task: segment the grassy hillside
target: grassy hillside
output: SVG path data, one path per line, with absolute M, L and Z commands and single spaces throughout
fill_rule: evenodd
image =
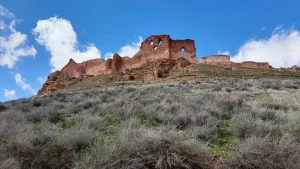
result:
M 123 77 L 133 76 L 134 77 L 132 81 L 138 82 L 155 83 L 162 83 L 171 82 L 178 81 L 178 82 L 186 80 L 189 81 L 202 81 L 211 78 L 219 77 L 220 78 L 241 78 L 246 79 L 269 78 L 273 78 L 275 77 L 280 80 L 291 79 L 300 80 L 300 70 L 294 72 L 290 71 L 282 71 L 271 69 L 266 69 L 242 68 L 239 70 L 233 70 L 229 67 L 199 64 L 194 64 L 182 69 L 171 70 L 163 73 L 166 74 L 164 78 L 159 78 L 159 73 L 155 74 L 154 72 L 162 72 L 161 68 L 154 68 L 150 69 L 149 66 L 143 66 L 123 72 L 118 72 L 106 75 L 93 76 L 82 78 L 73 78 L 67 79 L 69 86 L 58 90 L 63 91 L 72 91 L 85 90 L 91 87 L 107 84 L 113 83 L 119 79 L 127 79 Z M 145 81 L 141 78 L 148 75 L 152 75 L 153 77 L 151 81 Z
M 31 168 L 42 169 L 62 168 L 66 169 L 71 168 L 81 169 L 88 168 L 121 169 L 217 169 L 226 168 L 241 169 L 300 169 L 300 82 L 295 74 L 294 79 L 277 79 L 249 77 L 245 78 L 238 78 L 234 76 L 224 78 L 228 72 L 225 68 L 219 71 L 225 72 L 222 78 L 214 78 L 199 82 L 177 82 L 145 85 L 137 82 L 125 83 L 110 83 L 105 86 L 94 87 L 84 91 L 55 93 L 45 96 L 0 103 L 0 168 L 24 169 Z M 208 75 L 207 71 L 201 68 L 195 76 Z M 193 75 L 190 70 L 186 76 Z

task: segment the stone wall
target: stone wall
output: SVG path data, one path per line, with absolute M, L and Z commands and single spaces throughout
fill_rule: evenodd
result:
M 171 39 L 169 35 L 154 35 L 149 37 L 143 42 L 142 42 L 140 50 L 133 58 L 136 57 L 141 57 L 141 59 L 142 63 L 146 63 L 147 61 L 161 59 L 167 58 L 168 60 L 170 57 L 169 53 L 170 47 L 170 43 Z
M 283 67 L 277 69 L 277 70 L 282 71 L 286 71 L 293 72 L 300 71 L 299 67 L 300 69 L 300 67 L 296 66 L 295 64 L 294 66 L 285 68 L 281 68 Z
M 213 56 L 204 57 L 200 59 L 199 63 L 202 64 L 207 64 L 212 65 L 223 66 L 232 67 L 233 70 L 239 70 L 239 67 L 248 68 L 259 68 L 266 69 L 273 68 L 268 64 L 270 63 L 264 62 L 260 62 L 246 61 L 241 63 L 237 63 L 230 61 L 230 56 L 228 55 L 211 55 Z
M 239 63 L 229 62 L 201 62 L 203 63 L 198 62 L 201 64 L 211 65 L 222 66 L 228 67 L 239 66 Z
M 184 58 L 188 60 L 191 63 L 197 63 L 198 61 L 196 55 L 196 51 L 195 44 L 194 40 L 188 39 L 184 40 L 171 40 L 170 47 L 170 58 L 174 60 L 176 60 L 180 58 Z
M 269 69 L 270 67 L 269 63 L 265 62 L 256 62 L 250 61 L 246 61 L 241 63 L 240 64 L 241 67 L 252 68 L 256 68 Z
M 78 64 L 84 66 L 86 70 L 86 74 L 90 75 L 93 74 L 98 74 L 104 71 L 105 71 L 106 67 L 106 62 L 102 59 L 95 59 L 91 60 L 81 63 L 83 64 Z
M 70 59 L 66 66 L 62 68 L 61 72 L 67 76 L 70 77 L 74 77 L 79 78 L 77 77 L 82 77 L 83 74 L 86 74 L 85 69 L 82 65 L 78 64 L 72 59 Z
M 209 63 L 213 62 L 211 63 L 224 62 L 230 62 L 230 56 L 228 55 L 213 55 L 211 56 L 203 57 L 200 59 L 200 63 Z

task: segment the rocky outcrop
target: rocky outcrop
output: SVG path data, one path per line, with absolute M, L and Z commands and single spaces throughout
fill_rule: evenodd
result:
M 41 89 L 38 91 L 38 95 L 42 95 L 48 93 L 56 91 L 60 89 L 62 89 L 68 86 L 69 84 L 67 80 L 66 82 L 67 76 L 68 75 L 66 75 L 60 71 L 57 71 L 49 75 L 46 81 L 43 85 Z
M 180 58 L 176 60 L 166 59 L 160 59 L 148 62 L 143 65 L 140 70 L 136 71 L 128 70 L 123 72 L 116 76 L 112 77 L 111 81 L 112 80 L 117 81 L 128 81 L 137 80 L 145 82 L 149 82 L 158 80 L 163 78 L 167 78 L 170 74 L 172 71 L 181 70 L 190 65 L 192 64 L 189 61 L 184 58 Z
M 155 81 L 155 80 L 164 78 L 168 77 L 171 71 L 180 70 L 192 64 L 187 60 L 183 58 L 180 58 L 176 60 L 166 59 L 160 59 L 147 62 L 141 66 L 138 70 L 128 69 L 119 73 L 115 75 L 110 76 L 110 80 L 117 81 L 128 81 L 137 80 L 145 82 Z M 45 83 L 39 91 L 37 95 L 42 95 L 60 90 L 72 85 L 78 78 L 72 77 L 74 78 L 69 78 L 66 73 L 72 73 L 72 69 L 76 72 L 82 72 L 79 67 L 74 66 L 72 63 L 72 60 L 69 61 L 70 65 L 73 65 L 69 67 L 68 72 L 57 71 L 49 75 Z M 121 61 L 117 59 L 112 59 L 107 63 L 110 70 L 118 71 L 118 65 L 122 63 L 118 61 Z M 97 84 L 103 83 L 102 81 Z
M 299 71 L 299 67 L 295 65 L 294 66 L 285 68 L 279 68 L 279 71 L 290 71 L 294 72 Z

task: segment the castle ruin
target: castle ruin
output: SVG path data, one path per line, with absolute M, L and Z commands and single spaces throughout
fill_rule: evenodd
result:
M 108 74 L 113 72 L 124 71 L 124 70 L 139 67 L 149 61 L 161 59 L 167 59 L 176 60 L 180 58 L 183 58 L 194 64 L 198 63 L 196 55 L 196 51 L 195 44 L 194 40 L 189 39 L 183 40 L 175 40 L 171 39 L 169 35 L 154 35 L 147 38 L 141 45 L 140 50 L 132 58 L 126 57 L 122 57 L 115 53 L 112 59 L 105 60 L 101 59 L 95 59 L 83 62 L 84 63 L 77 63 L 72 59 L 70 59 L 66 66 L 62 68 L 61 72 L 69 77 L 73 77 L 77 78 L 91 75 L 94 76 L 104 74 Z
M 114 77 L 118 80 L 134 80 L 135 78 L 150 82 L 157 77 L 162 78 L 168 77 L 170 70 L 181 70 L 191 65 L 199 64 L 200 66 L 206 64 L 227 67 L 234 71 L 246 68 L 274 69 L 266 62 L 259 62 L 247 61 L 240 63 L 232 62 L 230 56 L 226 55 L 214 55 L 203 57 L 198 61 L 196 55 L 195 43 L 192 39 L 180 40 L 172 40 L 169 35 L 154 35 L 149 37 L 142 43 L 139 51 L 131 58 L 126 56 L 122 58 L 119 54 L 115 53 L 111 59 L 104 60 L 99 58 L 86 61 L 81 63 L 77 63 L 72 59 L 63 67 L 61 71 L 57 71 L 50 74 L 40 90 L 39 90 L 38 95 L 40 95 L 62 89 L 73 84 L 68 81 L 69 78 L 78 78 L 90 76 L 94 76 L 113 73 L 116 72 L 122 72 L 120 78 Z M 281 71 L 299 71 L 300 68 L 293 66 L 294 67 L 275 69 Z M 143 66 L 141 71 L 132 71 L 136 73 L 131 75 L 129 69 L 137 68 Z
M 252 68 L 261 68 L 266 69 L 273 68 L 266 62 L 256 62 L 248 61 L 240 63 L 235 63 L 230 60 L 230 56 L 226 55 L 215 55 L 203 57 L 198 61 L 196 55 L 196 51 L 195 44 L 194 40 L 189 39 L 181 40 L 175 40 L 171 39 L 169 35 L 152 35 L 145 40 L 141 45 L 140 49 L 132 58 L 126 57 L 128 56 L 122 57 L 119 54 L 115 53 L 111 59 L 104 60 L 100 58 L 86 61 L 81 63 L 77 63 L 72 59 L 70 59 L 66 66 L 62 68 L 61 72 L 71 78 L 75 78 L 89 76 L 95 76 L 103 74 L 107 74 L 120 71 L 124 71 L 128 69 L 136 68 L 141 66 L 147 62 L 161 59 L 165 59 L 176 60 L 180 58 L 184 58 L 192 64 L 206 64 L 232 67 L 233 70 L 237 70 L 241 67 Z

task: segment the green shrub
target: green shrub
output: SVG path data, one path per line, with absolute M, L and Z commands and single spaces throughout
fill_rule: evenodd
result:
M 234 130 L 232 124 L 233 123 L 229 120 L 225 120 L 218 134 L 218 138 L 215 139 L 217 140 L 214 140 L 211 146 L 212 147 L 212 151 L 214 156 L 220 156 L 225 155 L 229 156 L 233 154 L 233 149 L 234 147 L 233 142 L 235 137 L 234 134 Z
M 74 119 L 70 118 L 66 118 L 68 119 L 62 119 L 62 120 L 58 122 L 58 126 L 62 128 L 63 129 L 69 129 L 75 126 L 75 124 L 76 124 Z

